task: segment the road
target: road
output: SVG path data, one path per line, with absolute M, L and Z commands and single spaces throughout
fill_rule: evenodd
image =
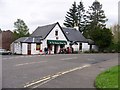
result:
M 3 56 L 2 59 L 2 87 L 5 88 L 82 88 L 81 83 L 81 82 L 85 82 L 84 81 L 80 75 L 80 73 L 82 73 L 85 68 L 88 68 L 94 64 L 100 63 L 106 61 L 106 60 L 110 60 L 118 58 L 118 54 L 65 54 L 67 55 L 61 54 L 57 54 L 59 55 L 42 55 L 18 56 Z M 84 75 L 82 76 L 86 76 L 86 79 L 90 77 L 85 75 Z M 87 70 L 88 74 L 92 72 Z M 85 85 L 82 86 L 85 88 Z

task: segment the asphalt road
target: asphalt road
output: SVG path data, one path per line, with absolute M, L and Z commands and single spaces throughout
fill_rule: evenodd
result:
M 118 56 L 118 54 L 68 54 L 66 55 L 62 54 L 60 55 L 43 55 L 21 56 L 13 56 L 15 55 L 9 56 L 10 55 L 4 56 L 2 58 L 2 87 L 5 88 L 85 88 L 85 84 L 83 79 L 80 77 L 83 77 L 79 74 L 82 73 L 84 70 L 84 68 L 89 68 L 91 65 L 106 61 L 107 60 L 116 59 Z M 86 76 L 86 79 L 89 78 L 89 75 L 84 75 L 83 73 L 83 76 Z M 88 74 L 92 72 L 93 71 L 88 71 L 87 70 Z M 80 85 L 81 83 L 82 81 L 84 85 Z

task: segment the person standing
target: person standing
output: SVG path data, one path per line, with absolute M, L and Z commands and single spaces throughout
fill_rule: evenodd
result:
M 44 50 L 45 56 L 47 53 L 47 48 L 45 46 Z

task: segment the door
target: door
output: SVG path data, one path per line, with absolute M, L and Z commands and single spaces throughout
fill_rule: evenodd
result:
M 58 49 L 58 45 L 54 45 L 54 54 L 57 54 Z
M 31 55 L 31 45 L 32 44 L 28 43 L 28 55 Z

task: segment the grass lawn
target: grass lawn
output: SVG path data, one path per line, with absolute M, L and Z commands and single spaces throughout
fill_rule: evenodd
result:
M 119 86 L 119 90 L 120 90 L 120 86 L 119 85 L 120 85 L 120 81 L 119 81 L 120 79 L 118 77 L 120 75 L 120 65 L 117 66 L 115 66 L 107 70 L 107 71 L 102 72 L 101 74 L 98 75 L 96 78 L 96 80 L 95 80 L 95 86 L 96 86 L 96 88 L 100 89 L 101 90 L 105 89 L 105 88 L 111 88 L 112 89 L 112 88 L 118 88 L 118 86 Z M 119 75 L 118 75 L 118 72 L 119 72 Z M 119 85 L 118 84 L 119 84 Z

